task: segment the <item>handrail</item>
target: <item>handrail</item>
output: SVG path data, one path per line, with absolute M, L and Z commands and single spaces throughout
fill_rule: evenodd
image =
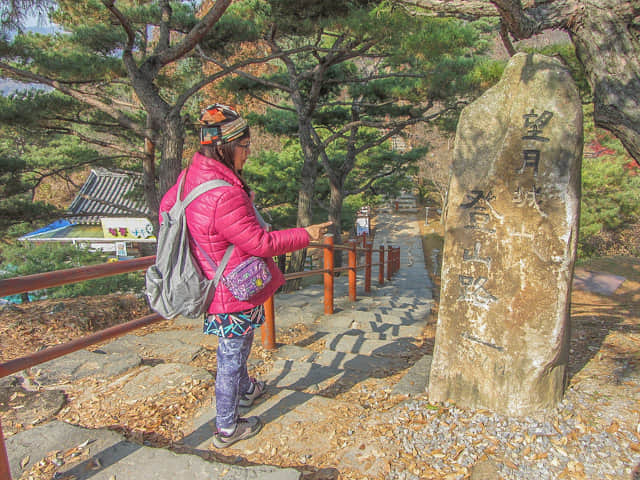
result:
M 36 274 L 0 280 L 0 297 L 6 296 L 73 283 L 140 270 L 147 268 L 155 263 L 155 255 L 133 259 L 80 267 Z
M 324 314 L 333 314 L 333 293 L 335 272 L 349 271 L 349 300 L 356 301 L 356 271 L 365 268 L 365 293 L 370 290 L 371 266 L 379 266 L 379 285 L 384 283 L 385 263 L 387 267 L 387 280 L 399 269 L 400 248 L 388 246 L 385 262 L 385 247 L 379 246 L 379 263 L 372 263 L 372 245 L 363 237 L 364 247 L 358 247 L 355 241 L 351 241 L 349 245 L 333 245 L 333 235 L 325 235 L 325 243 L 311 242 L 308 248 L 323 248 L 324 268 L 284 275 L 286 280 L 308 277 L 322 274 L 324 279 Z M 0 297 L 37 290 L 145 269 L 155 263 L 155 255 L 134 259 L 68 269 L 0 280 Z M 163 320 L 162 316 L 154 313 L 125 323 L 113 326 L 63 344 L 53 346 L 0 364 L 0 378 L 34 366 L 143 327 Z M 267 349 L 275 349 L 275 331 L 274 302 L 272 296 L 265 303 L 265 323 L 262 329 L 262 344 Z M 0 479 L 12 480 L 2 429 L 0 421 Z M 333 250 L 347 250 L 349 254 L 349 266 L 334 268 Z M 358 252 L 365 252 L 365 265 L 358 265 Z
M 75 339 L 71 341 L 44 349 L 26 356 L 17 358 L 4 363 L 0 364 L 0 378 L 54 359 L 92 345 L 127 333 L 159 321 L 164 320 L 164 318 L 158 314 L 154 313 L 128 322 L 107 328 L 86 336 Z

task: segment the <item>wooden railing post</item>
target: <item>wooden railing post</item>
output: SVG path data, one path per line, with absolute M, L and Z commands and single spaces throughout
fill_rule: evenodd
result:
M 262 342 L 263 347 L 268 350 L 272 350 L 275 349 L 276 338 L 275 333 L 275 324 L 274 301 L 274 297 L 270 296 L 264 303 L 265 315 L 265 321 L 261 328 Z
M 385 256 L 384 251 L 384 247 L 382 244 L 379 248 L 379 270 L 378 281 L 379 285 L 383 285 L 384 283 L 384 274 L 385 270 L 384 266 Z
M 366 248 L 367 240 L 367 236 L 366 232 L 363 232 L 362 235 L 362 247 L 365 248 Z
M 333 247 L 334 243 L 334 238 L 332 234 L 328 234 L 324 236 L 325 247 L 323 251 L 324 267 L 325 273 L 323 274 L 324 282 L 324 314 L 333 314 L 334 308 L 333 296 L 334 292 L 334 251 Z
M 394 276 L 397 272 L 398 270 L 399 247 L 395 247 L 394 249 L 393 260 L 393 272 Z
M 348 273 L 349 287 L 349 300 L 353 302 L 356 301 L 356 279 L 357 257 L 356 249 L 358 244 L 353 240 L 348 243 L 350 243 L 350 248 L 348 254 L 348 263 L 349 269 Z
M 388 246 L 387 255 L 387 280 L 391 281 L 393 270 L 393 248 L 392 246 Z
M 393 258 L 393 273 L 394 275 L 397 273 L 398 269 L 398 262 L 397 264 L 399 248 L 398 247 L 394 247 Z
M 364 291 L 368 293 L 371 291 L 371 285 L 372 263 L 372 244 L 370 243 L 365 245 L 366 250 L 365 253 L 365 278 Z
M 5 444 L 5 439 L 2 430 L 1 420 L 0 422 L 0 479 L 11 480 L 10 466 Z

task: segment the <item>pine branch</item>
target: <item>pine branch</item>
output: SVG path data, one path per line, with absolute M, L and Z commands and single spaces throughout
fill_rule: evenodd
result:
M 405 161 L 396 165 L 387 171 L 383 171 L 379 173 L 372 175 L 365 184 L 361 187 L 355 190 L 345 191 L 344 197 L 357 194 L 362 193 L 370 189 L 373 184 L 376 180 L 390 176 L 394 174 L 402 168 L 405 164 Z
M 144 152 L 137 152 L 126 149 L 122 147 L 115 143 L 109 142 L 92 137 L 87 136 L 75 130 L 71 129 L 66 129 L 66 134 L 75 136 L 81 139 L 83 142 L 106 148 L 119 152 L 123 152 L 123 155 L 118 156 L 113 158 L 123 157 L 132 158 L 136 158 L 142 160 L 146 158 Z
M 509 32 L 507 26 L 502 19 L 500 22 L 500 36 L 503 43 L 509 55 L 512 56 L 516 54 L 516 50 L 511 41 L 509 37 Z
M 188 34 L 183 37 L 182 41 L 170 48 L 165 49 L 157 54 L 157 61 L 160 67 L 164 66 L 182 57 L 195 48 L 204 37 L 219 20 L 222 15 L 231 4 L 232 0 L 217 0 L 214 4 L 201 19 L 191 30 Z
M 102 2 L 105 6 L 116 18 L 125 31 L 127 38 L 127 44 L 124 50 L 131 56 L 135 42 L 135 31 L 129 21 L 120 10 L 115 7 L 115 0 L 102 0 Z
M 85 120 L 75 117 L 67 117 L 60 115 L 55 115 L 51 117 L 47 117 L 48 120 L 55 120 L 69 123 L 73 124 L 84 125 L 95 127 L 109 128 L 120 127 L 120 125 L 116 123 L 112 123 L 96 122 Z
M 92 165 L 100 161 L 121 158 L 127 158 L 127 155 L 119 155 L 115 156 L 103 156 L 97 157 L 70 165 L 51 170 L 43 171 L 37 168 L 28 170 L 24 170 L 25 173 L 30 172 L 34 174 L 38 177 L 36 180 L 34 185 L 29 188 L 33 193 L 37 188 L 45 179 L 53 177 L 58 177 L 70 183 L 75 187 L 80 187 L 74 183 L 69 176 L 64 174 L 68 172 L 72 172 L 80 167 L 87 165 Z
M 394 4 L 403 8 L 412 15 L 437 16 L 448 16 L 457 17 L 466 20 L 473 20 L 482 17 L 493 17 L 498 16 L 498 12 L 494 6 L 488 1 L 482 0 L 394 0 Z
M 148 132 L 119 111 L 108 104 L 97 99 L 93 96 L 79 90 L 71 88 L 63 83 L 28 71 L 16 68 L 3 62 L 0 62 L 0 69 L 27 81 L 43 85 L 47 85 L 75 99 L 94 107 L 113 118 L 117 123 L 123 127 L 131 130 L 136 134 L 143 137 L 151 134 Z
M 498 10 L 503 21 L 517 40 L 528 38 L 547 29 L 567 29 L 567 23 L 581 7 L 575 0 L 557 0 L 553 2 L 535 2 L 533 6 L 523 7 L 521 0 L 491 0 L 491 2 Z
M 291 93 L 291 89 L 286 85 L 264 79 L 251 74 L 240 69 L 249 65 L 265 63 L 269 61 L 313 50 L 313 47 L 308 46 L 287 50 L 277 50 L 274 54 L 258 58 L 250 58 L 242 61 L 230 66 L 221 61 L 207 55 L 199 45 L 196 49 L 201 58 L 221 68 L 227 73 L 232 72 L 238 75 L 256 82 L 264 86 Z
M 348 78 L 337 80 L 327 80 L 327 84 L 336 83 L 340 84 L 347 83 L 367 83 L 371 81 L 384 79 L 397 78 L 399 79 L 404 78 L 424 78 L 428 76 L 425 74 L 417 74 L 391 73 L 389 74 L 382 74 L 372 75 L 365 77 L 355 78 L 357 77 Z
M 159 28 L 160 33 L 154 54 L 155 53 L 157 55 L 170 47 L 170 34 L 169 25 L 171 20 L 172 14 L 172 10 L 169 1 L 165 0 L 161 2 L 161 20 Z
M 500 16 L 517 40 L 528 38 L 547 29 L 567 29 L 567 23 L 581 7 L 581 2 L 574 0 L 563 0 L 527 2 L 529 6 L 524 7 L 521 0 L 396 0 L 395 3 L 415 15 L 442 16 L 450 16 L 468 20 L 473 20 L 483 17 L 493 17 Z
M 249 97 L 259 101 L 260 102 L 273 108 L 294 113 L 297 111 L 293 108 L 291 108 L 276 104 L 270 101 L 251 92 L 248 92 Z

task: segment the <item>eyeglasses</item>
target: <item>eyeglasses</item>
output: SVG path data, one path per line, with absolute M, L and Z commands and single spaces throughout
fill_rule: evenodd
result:
M 239 144 L 238 142 L 237 146 L 241 148 L 247 149 L 250 148 L 251 142 L 247 142 L 246 144 Z

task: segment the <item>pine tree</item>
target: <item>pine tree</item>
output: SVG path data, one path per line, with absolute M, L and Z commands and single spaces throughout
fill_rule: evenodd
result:
M 48 120 L 57 122 L 56 128 L 87 139 L 110 144 L 102 147 L 120 148 L 130 153 L 134 151 L 144 173 L 144 192 L 147 203 L 152 211 L 157 211 L 160 196 L 174 183 L 181 168 L 186 129 L 190 127 L 189 104 L 202 88 L 222 74 L 205 76 L 198 61 L 192 55 L 196 45 L 208 35 L 223 44 L 228 31 L 220 20 L 232 0 L 219 0 L 199 9 L 192 3 L 162 1 L 90 1 L 58 0 L 52 8 L 49 17 L 61 29 L 49 35 L 20 32 L 11 39 L 5 34 L 0 42 L 0 69 L 5 77 L 45 86 L 56 91 L 58 96 L 40 91 L 35 102 L 60 102 L 71 106 L 63 115 L 55 115 L 57 105 L 44 113 Z M 156 146 L 161 154 L 156 185 Z M 82 127 L 90 126 L 93 133 L 98 132 L 98 138 L 89 136 Z M 109 132 L 114 132 L 120 141 L 114 141 Z M 30 2 L 15 2 L 20 6 Z
M 390 140 L 399 136 L 409 126 L 418 122 L 435 120 L 460 106 L 458 96 L 477 85 L 473 75 L 478 73 L 479 34 L 475 29 L 456 21 L 413 18 L 391 8 L 351 5 L 343 8 L 342 16 L 322 17 L 322 8 L 309 10 L 309 22 L 300 10 L 287 16 L 275 7 L 269 17 L 274 19 L 263 41 L 273 57 L 270 70 L 260 76 L 240 70 L 233 82 L 226 82 L 227 87 L 238 95 L 265 103 L 269 108 L 257 122 L 271 133 L 294 136 L 300 145 L 302 155 L 298 194 L 298 225 L 305 226 L 312 222 L 312 206 L 319 202 L 316 180 L 323 170 L 330 185 L 329 219 L 340 225 L 344 196 L 374 189 L 377 179 L 402 172 L 417 156 L 390 152 Z M 386 149 L 386 155 L 372 154 L 372 158 L 386 158 L 386 165 L 370 161 L 373 168 L 365 169 L 369 149 Z M 352 182 L 353 190 L 345 191 L 347 179 L 359 162 L 363 180 Z M 300 269 L 304 258 L 294 257 L 290 270 Z M 221 69 L 227 66 L 212 54 L 207 57 Z M 369 28 L 374 21 L 376 29 Z

